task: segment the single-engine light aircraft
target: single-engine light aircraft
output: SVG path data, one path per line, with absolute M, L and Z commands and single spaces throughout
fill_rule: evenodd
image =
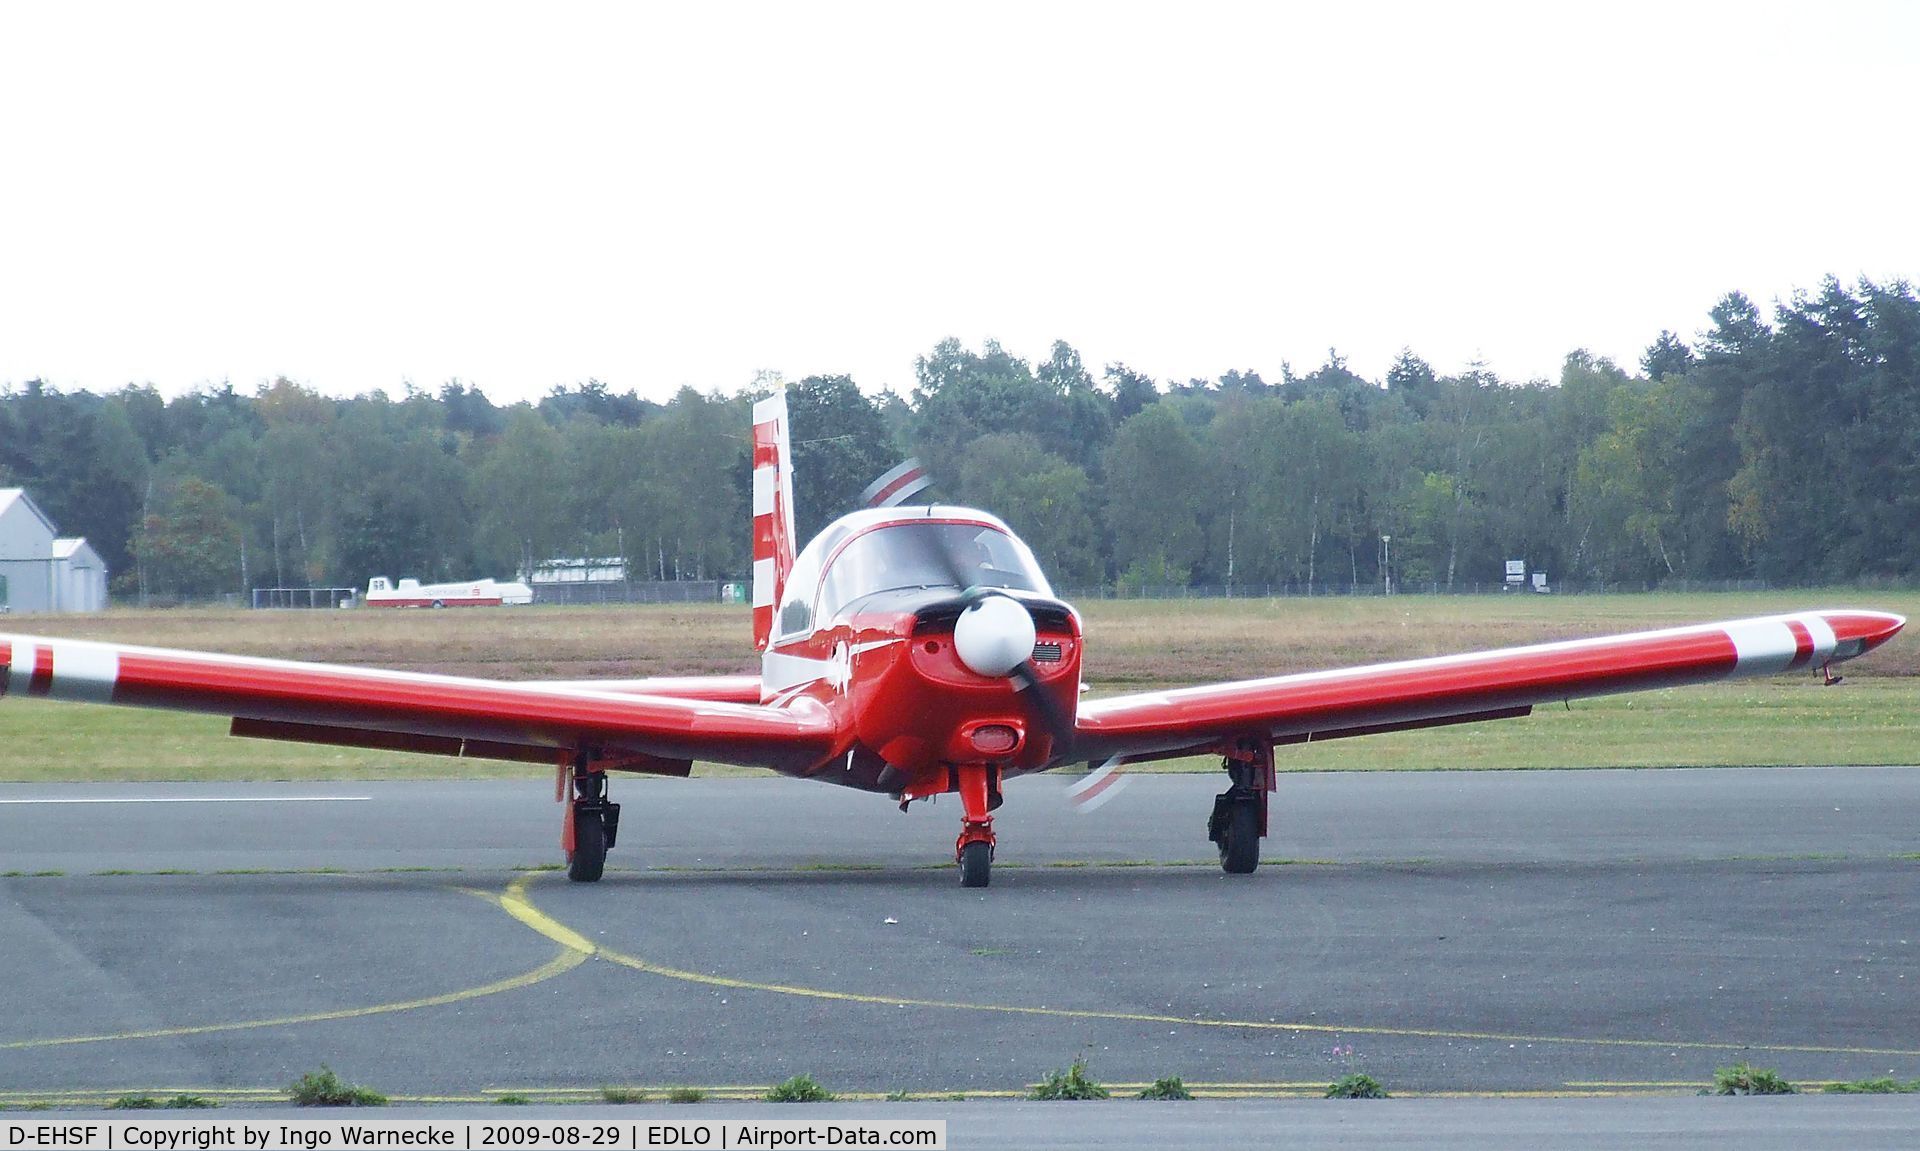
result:
M 230 717 L 232 735 L 553 764 L 564 811 L 561 839 L 573 881 L 597 881 L 620 828 L 620 807 L 607 798 L 610 772 L 687 776 L 695 759 L 753 766 L 891 796 L 905 811 L 913 801 L 958 792 L 963 812 L 955 853 L 963 886 L 986 887 L 995 846 L 993 817 L 1008 779 L 1073 763 L 1113 763 L 1218 754 L 1229 784 L 1215 799 L 1206 830 L 1227 873 L 1254 872 L 1275 786 L 1275 746 L 1527 715 L 1536 703 L 1807 669 L 1834 681 L 1831 667 L 1883 644 L 1905 625 L 1901 616 L 1866 610 L 1823 610 L 1081 701 L 1082 627 L 1076 611 L 1054 594 L 1030 549 L 997 517 L 973 509 L 945 506 L 867 508 L 839 518 L 796 553 L 786 398 L 779 392 L 752 409 L 753 625 L 761 675 L 573 682 L 508 682 L 0 634 L 0 693 L 209 713 Z

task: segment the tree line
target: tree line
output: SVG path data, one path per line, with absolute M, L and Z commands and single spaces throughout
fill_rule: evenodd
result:
M 978 351 L 946 339 L 918 359 L 911 393 L 866 395 L 845 375 L 788 382 L 801 539 L 855 506 L 865 484 L 910 453 L 930 465 L 938 499 L 996 511 L 1032 544 L 1056 584 L 1213 584 L 1305 590 L 1379 584 L 1385 563 L 1401 587 L 1497 582 L 1509 557 L 1573 581 L 1642 586 L 1677 580 L 1759 579 L 1781 584 L 1920 578 L 1920 302 L 1910 284 L 1828 281 L 1764 312 L 1739 293 L 1722 298 L 1693 342 L 1663 331 L 1630 369 L 1576 350 L 1553 381 L 1504 381 L 1481 365 L 1443 376 L 1409 349 L 1376 381 L 1357 376 L 1335 352 L 1313 371 L 1162 382 L 1115 362 L 1096 375 L 1061 341 L 1032 363 L 988 340 Z M 0 485 L 25 486 L 65 533 L 86 535 L 111 569 L 119 597 L 199 598 L 261 586 L 364 586 L 371 575 L 448 579 L 508 575 L 555 556 L 624 556 L 637 579 L 745 579 L 749 566 L 749 404 L 781 381 L 765 376 L 734 392 L 683 390 L 661 403 L 593 381 L 555 388 L 538 402 L 501 406 L 467 383 L 333 399 L 282 378 L 246 394 L 225 383 L 166 399 L 149 385 L 65 393 L 34 380 L 0 393 Z

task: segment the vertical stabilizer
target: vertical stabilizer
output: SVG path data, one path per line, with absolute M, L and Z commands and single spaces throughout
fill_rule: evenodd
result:
M 796 549 L 793 504 L 792 468 L 786 397 L 784 389 L 753 405 L 753 551 L 753 620 L 755 649 L 766 650 L 772 634 L 775 610 L 793 565 Z

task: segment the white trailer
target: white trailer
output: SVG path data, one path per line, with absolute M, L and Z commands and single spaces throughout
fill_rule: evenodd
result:
M 396 587 L 385 577 L 374 577 L 370 582 L 364 601 L 368 607 L 431 607 L 517 606 L 530 604 L 533 598 L 531 588 L 523 582 L 505 582 L 489 579 L 460 583 L 423 584 L 415 578 L 402 578 Z

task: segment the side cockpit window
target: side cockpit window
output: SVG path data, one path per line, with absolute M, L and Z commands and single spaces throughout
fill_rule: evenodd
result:
M 797 557 L 784 586 L 775 621 L 775 634 L 777 639 L 789 639 L 810 633 L 814 624 L 813 607 L 819 587 L 821 568 L 827 555 L 847 535 L 844 530 L 836 532 L 831 530 L 815 538 Z

